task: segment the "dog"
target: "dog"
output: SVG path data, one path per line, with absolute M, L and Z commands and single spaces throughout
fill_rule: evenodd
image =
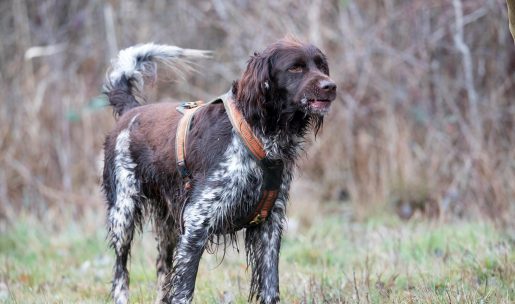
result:
M 270 45 L 262 53 L 254 53 L 240 79 L 233 82 L 227 95 L 259 141 L 266 159 L 280 163 L 278 191 L 263 220 L 252 226 L 248 222 L 257 208 L 265 178 L 265 170 L 252 154 L 233 125 L 223 103 L 214 103 L 198 108 L 190 125 L 185 146 L 190 181 L 187 188 L 178 169 L 175 144 L 179 122 L 183 116 L 176 110 L 177 104 L 164 102 L 144 105 L 140 103 L 145 80 L 157 78 L 156 68 L 185 69 L 195 59 L 209 57 L 205 51 L 186 49 L 173 46 L 150 44 L 134 46 L 121 51 L 106 78 L 103 89 L 117 118 L 116 126 L 106 137 L 104 148 L 105 154 L 102 186 L 107 200 L 107 221 L 108 237 L 116 255 L 111 293 L 116 304 L 127 303 L 129 298 L 129 276 L 127 264 L 135 229 L 140 228 L 147 216 L 152 220 L 158 244 L 157 270 L 158 282 L 157 303 L 191 303 L 200 259 L 204 251 L 218 245 L 220 238 L 234 240 L 237 231 L 245 228 L 245 245 L 248 266 L 252 267 L 249 300 L 264 303 L 279 303 L 279 282 L 278 265 L 281 237 L 285 221 L 286 205 L 294 168 L 307 134 L 311 131 L 318 132 L 336 94 L 336 84 L 330 79 L 327 57 L 316 47 L 292 38 L 284 38 Z

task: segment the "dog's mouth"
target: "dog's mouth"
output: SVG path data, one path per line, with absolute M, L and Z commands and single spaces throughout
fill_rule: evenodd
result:
M 319 110 L 328 110 L 331 104 L 331 100 L 325 99 L 310 99 L 312 100 L 308 100 L 308 103 L 311 108 Z
M 308 98 L 302 98 L 301 103 L 305 106 L 306 110 L 312 113 L 322 115 L 326 114 L 329 110 L 332 100 L 328 99 Z

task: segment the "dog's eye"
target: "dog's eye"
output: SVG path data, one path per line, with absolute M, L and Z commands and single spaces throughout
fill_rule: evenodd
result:
M 294 73 L 302 73 L 303 71 L 303 67 L 300 65 L 296 65 L 288 69 L 289 72 Z

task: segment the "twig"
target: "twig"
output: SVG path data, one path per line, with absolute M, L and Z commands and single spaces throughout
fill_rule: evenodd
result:
M 470 115 L 469 120 L 473 128 L 476 137 L 482 138 L 481 129 L 481 118 L 478 111 L 478 100 L 476 89 L 475 91 L 471 54 L 469 49 L 464 40 L 464 23 L 462 3 L 461 0 L 453 0 L 453 4 L 455 13 L 456 29 L 454 40 L 455 46 L 462 55 L 465 83 L 470 109 Z M 481 141 L 474 141 L 478 144 L 473 147 L 474 151 L 477 152 Z
M 308 15 L 309 22 L 311 26 L 309 27 L 310 29 L 309 35 L 310 41 L 311 41 L 316 45 L 321 46 L 321 32 L 320 30 L 321 26 L 320 9 L 322 5 L 321 6 L 320 0 L 315 0 L 317 1 L 313 1 L 311 5 L 309 10 Z
M 356 280 L 355 272 L 353 269 L 353 275 L 354 287 L 357 300 L 358 303 L 360 303 L 359 291 L 358 290 Z
M 30 22 L 28 10 L 26 1 L 22 0 L 19 1 L 15 0 L 12 3 L 12 8 L 14 15 L 15 27 L 15 31 L 19 39 L 17 39 L 19 46 L 23 49 L 28 48 L 31 44 L 31 39 Z M 32 87 L 35 82 L 34 77 L 34 68 L 31 62 L 26 62 L 23 66 L 24 76 L 28 82 L 28 87 Z
M 25 60 L 29 60 L 33 58 L 45 56 L 49 56 L 65 51 L 67 46 L 67 43 L 58 43 L 60 44 L 56 44 L 44 46 L 34 46 L 27 49 L 24 55 Z
M 112 6 L 108 1 L 104 6 L 104 16 L 106 31 L 106 33 L 108 45 L 110 57 L 113 58 L 115 57 L 118 51 L 118 48 L 115 27 L 114 14 Z

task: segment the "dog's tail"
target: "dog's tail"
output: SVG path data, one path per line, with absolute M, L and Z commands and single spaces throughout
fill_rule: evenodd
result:
M 176 72 L 180 72 L 191 69 L 191 59 L 210 57 L 210 51 L 190 49 L 184 49 L 174 46 L 149 43 L 140 45 L 133 46 L 120 51 L 117 58 L 112 63 L 112 69 L 108 74 L 104 83 L 103 92 L 108 95 L 110 105 L 112 106 L 116 115 L 121 115 L 130 109 L 141 105 L 135 97 L 141 97 L 145 78 L 156 80 L 157 76 L 157 65 L 158 63 L 171 70 Z

